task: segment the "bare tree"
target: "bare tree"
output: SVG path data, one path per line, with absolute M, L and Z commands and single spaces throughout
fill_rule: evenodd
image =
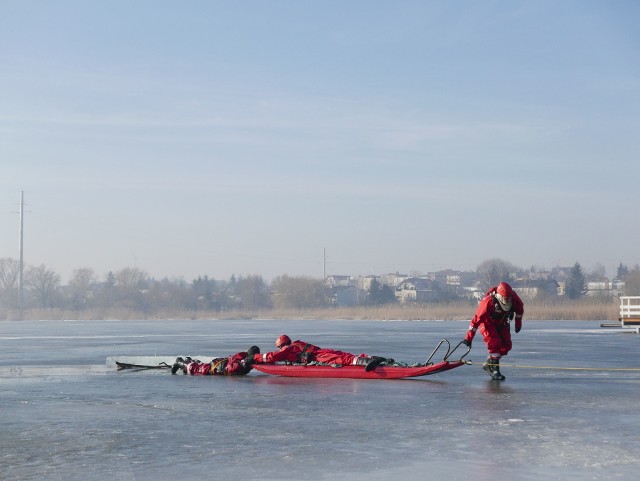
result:
M 170 279 L 166 278 L 159 280 L 148 280 L 148 291 L 144 296 L 145 306 L 148 312 L 158 312 L 163 310 L 180 309 L 194 309 L 193 295 L 192 291 L 186 282 L 180 278 Z
M 321 307 L 327 305 L 323 280 L 304 277 L 291 277 L 284 275 L 276 278 L 272 281 L 273 301 L 274 306 L 278 308 L 306 308 Z
M 510 263 L 496 258 L 483 261 L 476 269 L 481 285 L 480 287 L 485 290 L 503 281 L 508 282 L 511 277 L 522 270 Z
M 146 310 L 148 307 L 147 302 L 144 297 L 144 293 L 148 290 L 149 278 L 147 273 L 137 268 L 124 268 L 115 273 L 115 302 L 120 307 L 136 309 L 142 309 Z
M 74 270 L 69 284 L 71 299 L 74 308 L 79 309 L 90 307 L 95 293 L 95 289 L 97 282 L 97 278 L 92 268 L 87 267 L 83 267 Z
M 19 263 L 17 260 L 9 258 L 2 258 L 0 261 L 0 305 L 7 307 L 16 308 L 19 304 Z
M 148 276 L 146 272 L 137 268 L 124 268 L 115 273 L 116 286 L 126 291 L 141 289 L 145 287 Z
M 255 275 L 237 279 L 238 289 L 242 306 L 247 309 L 264 308 L 270 307 L 269 290 L 261 275 Z
M 55 296 L 59 293 L 60 281 L 60 275 L 52 270 L 47 269 L 45 265 L 29 268 L 25 274 L 25 286 L 29 287 L 31 293 L 39 305 L 44 308 L 52 306 Z
M 9 289 L 17 287 L 19 279 L 19 263 L 17 260 L 10 258 L 0 258 L 0 289 Z

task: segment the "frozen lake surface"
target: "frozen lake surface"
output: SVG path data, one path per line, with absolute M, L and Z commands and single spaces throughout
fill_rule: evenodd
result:
M 307 480 L 387 481 L 391 479 L 476 480 L 635 480 L 640 466 L 640 335 L 600 328 L 598 322 L 528 321 L 514 339 L 514 350 L 502 361 L 506 382 L 491 381 L 480 367 L 487 354 L 479 335 L 468 358 L 475 364 L 430 376 L 406 380 L 299 379 L 274 377 L 255 372 L 241 378 L 172 376 L 167 371 L 119 372 L 106 359 L 135 355 L 227 355 L 257 344 L 265 352 L 272 349 L 276 337 L 283 333 L 321 346 L 390 357 L 407 362 L 424 362 L 442 337 L 457 345 L 464 335 L 469 322 L 399 321 L 288 321 L 242 320 L 234 321 L 90 321 L 0 322 L 0 479 L 7 480 Z

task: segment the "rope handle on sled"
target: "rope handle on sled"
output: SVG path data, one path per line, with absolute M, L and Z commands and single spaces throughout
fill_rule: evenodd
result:
M 457 344 L 452 350 L 451 345 L 447 339 L 442 339 L 438 344 L 431 354 L 427 360 L 426 364 L 429 365 L 431 362 L 431 360 L 437 351 L 446 343 L 447 347 L 446 348 L 446 352 L 443 358 L 443 361 L 448 361 L 450 357 L 463 343 L 462 341 Z M 470 352 L 472 346 L 467 346 L 467 351 L 456 361 L 462 361 Z M 469 361 L 464 361 L 465 363 Z
M 454 353 L 460 346 L 464 344 L 461 340 L 448 354 L 445 358 L 446 361 L 450 355 Z M 459 359 L 461 361 L 469 354 L 471 350 L 471 346 L 467 346 L 465 343 L 466 351 Z

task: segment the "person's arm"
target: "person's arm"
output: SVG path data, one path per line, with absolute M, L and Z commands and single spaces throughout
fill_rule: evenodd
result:
M 283 350 L 277 351 L 269 352 L 262 354 L 254 354 L 254 363 L 262 363 L 269 364 L 289 360 L 294 354 L 292 351 L 293 346 L 289 346 Z
M 522 326 L 522 322 L 524 310 L 523 302 L 519 296 L 514 292 L 512 296 L 513 297 L 512 302 L 515 315 L 515 332 L 517 333 L 521 330 Z
M 480 303 L 473 318 L 471 319 L 469 328 L 467 332 L 463 341 L 464 344 L 470 347 L 477 331 L 479 325 L 485 320 L 488 315 L 488 307 L 491 300 L 490 296 L 486 296 Z
M 247 352 L 240 352 L 227 358 L 227 363 L 226 370 L 227 374 L 232 375 L 237 373 L 243 370 L 251 370 L 250 364 L 245 361 L 247 357 Z

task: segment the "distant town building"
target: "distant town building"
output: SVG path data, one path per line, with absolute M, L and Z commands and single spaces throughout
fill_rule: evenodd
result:
M 532 279 L 528 278 L 526 279 L 519 279 L 511 281 L 510 284 L 522 299 L 531 299 L 542 296 L 553 297 L 557 297 L 559 292 L 559 283 L 553 279 L 549 278 L 542 278 Z
M 344 287 L 348 287 L 353 285 L 353 277 L 346 275 L 331 275 L 326 278 L 325 283 L 327 287 L 332 288 L 338 286 Z
M 456 299 L 481 300 L 485 293 L 477 274 L 472 271 L 458 271 L 447 269 L 442 271 L 430 272 L 424 275 L 408 275 L 397 272 L 384 274 L 379 276 L 373 275 L 362 276 L 330 275 L 325 280 L 331 304 L 337 306 L 348 306 L 363 305 L 374 280 L 382 286 L 386 285 L 393 290 L 397 301 L 401 303 L 425 303 Z M 523 299 L 564 296 L 566 280 L 570 278 L 572 267 L 557 267 L 549 271 L 514 274 L 507 280 Z M 587 285 L 587 296 L 599 296 L 616 297 L 622 295 L 624 288 L 624 282 L 619 280 L 591 279 Z
M 417 277 L 411 277 L 401 282 L 397 287 L 395 291 L 396 298 L 399 302 L 404 304 L 409 303 L 423 303 L 437 301 L 439 297 L 438 283 L 433 280 Z

